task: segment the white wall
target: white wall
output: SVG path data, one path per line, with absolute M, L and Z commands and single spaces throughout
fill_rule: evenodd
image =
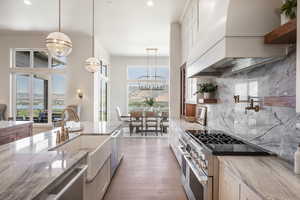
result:
M 117 120 L 117 116 L 115 110 L 118 105 L 120 108 L 122 113 L 127 113 L 127 103 L 128 105 L 127 98 L 127 66 L 147 66 L 147 62 L 146 57 L 130 57 L 116 56 L 112 56 L 111 59 L 111 67 L 110 78 L 111 76 L 110 85 L 110 118 L 113 120 Z M 170 66 L 169 65 L 169 58 L 167 57 L 159 57 L 158 60 L 158 65 Z
M 170 105 L 170 117 L 175 118 L 179 118 L 180 116 L 180 76 L 181 56 L 181 27 L 179 23 L 173 23 L 171 24 L 170 35 Z

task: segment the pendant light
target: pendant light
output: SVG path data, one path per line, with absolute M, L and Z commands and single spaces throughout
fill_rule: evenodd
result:
M 158 91 L 165 90 L 167 86 L 166 83 L 165 77 L 158 75 L 157 76 L 158 60 L 158 49 L 156 48 L 148 48 L 146 49 L 147 57 L 147 74 L 139 77 L 138 79 L 139 85 L 139 90 L 146 91 L 144 90 Z M 154 70 L 154 75 L 153 73 Z
M 65 57 L 69 55 L 71 53 L 72 49 L 72 43 L 69 37 L 65 34 L 61 32 L 61 0 L 59 0 L 59 31 L 57 32 L 53 32 L 48 35 L 46 39 L 46 44 L 47 48 L 52 56 L 57 57 Z
M 94 45 L 95 41 L 95 0 L 93 0 L 92 21 L 92 57 L 88 58 L 85 62 L 85 67 L 88 72 L 93 73 L 94 73 L 100 70 L 101 64 L 99 60 L 95 56 L 95 49 Z

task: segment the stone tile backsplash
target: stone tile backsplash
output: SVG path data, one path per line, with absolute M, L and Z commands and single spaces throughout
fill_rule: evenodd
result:
M 234 104 L 233 95 L 240 95 L 242 99 L 249 95 L 254 97 L 258 97 L 257 100 L 262 100 L 261 98 L 267 96 L 292 96 L 296 98 L 296 53 L 292 53 L 282 61 L 256 68 L 249 71 L 231 75 L 225 75 L 214 80 L 218 86 L 218 92 L 217 96 L 219 103 L 208 105 L 208 126 L 214 129 L 219 129 L 238 136 L 274 152 L 284 159 L 293 162 L 293 155 L 296 150 L 297 146 L 300 142 L 300 129 L 295 128 L 298 122 L 300 126 L 300 115 L 296 113 L 295 108 L 286 107 L 264 106 L 260 102 L 261 109 L 259 112 L 249 111 L 245 112 L 246 103 Z

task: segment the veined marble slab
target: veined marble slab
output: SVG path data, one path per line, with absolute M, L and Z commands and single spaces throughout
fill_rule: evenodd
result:
M 268 200 L 300 200 L 300 175 L 296 175 L 293 173 L 293 169 L 291 165 L 285 161 L 277 157 L 259 157 L 227 156 L 218 157 L 220 161 L 224 163 L 241 182 L 248 186 L 254 192 L 263 199 Z
M 30 124 L 34 122 L 30 121 L 0 121 L 0 129 L 8 128 L 17 126 L 26 124 Z
M 122 124 L 123 123 L 118 121 L 98 122 L 90 122 L 86 121 L 84 122 L 80 122 L 80 124 L 83 128 L 83 130 L 78 133 L 85 134 L 109 134 L 113 133 L 116 129 L 120 128 Z

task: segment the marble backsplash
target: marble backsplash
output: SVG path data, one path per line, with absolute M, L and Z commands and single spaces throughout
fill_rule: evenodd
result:
M 256 68 L 246 72 L 242 72 L 234 75 L 224 76 L 214 80 L 218 86 L 218 92 L 217 96 L 219 103 L 208 105 L 208 126 L 214 129 L 219 129 L 238 136 L 274 152 L 284 159 L 293 162 L 293 155 L 300 141 L 300 130 L 296 129 L 296 123 L 300 121 L 300 115 L 296 113 L 295 108 L 287 107 L 265 106 L 260 102 L 261 109 L 259 112 L 249 111 L 245 112 L 246 103 L 234 104 L 233 95 L 241 95 L 241 98 L 246 98 L 247 95 L 259 97 L 272 96 L 292 96 L 296 98 L 296 53 L 292 53 L 282 61 Z

